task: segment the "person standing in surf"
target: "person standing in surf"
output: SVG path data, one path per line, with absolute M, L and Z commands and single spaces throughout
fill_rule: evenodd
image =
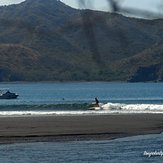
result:
M 95 103 L 96 107 L 99 107 L 99 99 L 98 101 L 97 96 L 95 99 Z

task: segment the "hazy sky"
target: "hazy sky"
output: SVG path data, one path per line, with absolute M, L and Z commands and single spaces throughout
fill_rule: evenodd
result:
M 24 0 L 0 0 L 0 5 L 6 5 L 15 3 L 19 3 L 23 1 Z
M 132 7 L 136 8 L 149 10 L 152 11 L 158 11 L 159 7 L 162 2 L 163 5 L 163 0 L 118 0 L 122 2 L 121 5 L 123 6 Z M 108 10 L 108 5 L 107 0 L 85 0 L 87 5 L 90 7 L 93 7 L 97 9 Z M 74 7 L 78 7 L 79 9 L 78 1 L 81 1 L 79 0 L 60 0 Z M 89 2 L 94 2 L 94 4 L 93 5 Z
M 122 2 L 122 4 L 121 5 L 125 7 L 132 7 L 142 9 L 148 10 L 154 12 L 162 11 L 163 13 L 163 0 L 118 0 Z M 108 5 L 107 0 L 85 0 L 86 4 L 87 4 L 88 8 L 92 8 L 102 10 L 104 10 L 108 11 Z M 81 0 L 60 0 L 71 6 L 76 8 L 80 8 L 78 2 Z M 23 1 L 24 0 L 0 0 L 0 5 L 6 5 L 15 3 L 19 3 Z M 89 2 L 94 2 L 93 4 Z

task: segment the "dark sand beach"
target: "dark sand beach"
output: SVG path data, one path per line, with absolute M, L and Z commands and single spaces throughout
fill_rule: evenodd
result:
M 98 115 L 88 116 L 48 116 L 36 117 L 32 116 L 24 117 L 0 117 L 0 143 L 12 143 L 19 142 L 52 141 L 87 140 L 107 139 L 111 139 L 128 136 L 137 135 L 157 133 L 163 132 L 163 114 L 130 114 L 126 115 L 102 115 L 96 116 Z

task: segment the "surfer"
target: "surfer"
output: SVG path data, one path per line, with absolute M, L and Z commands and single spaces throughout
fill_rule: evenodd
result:
M 97 96 L 95 99 L 95 103 L 96 107 L 99 107 L 99 99 L 98 101 Z

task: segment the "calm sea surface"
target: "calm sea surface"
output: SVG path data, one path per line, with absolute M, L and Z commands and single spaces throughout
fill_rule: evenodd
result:
M 163 154 L 163 148 L 162 144 L 163 140 L 163 134 L 159 134 L 157 135 L 153 135 L 139 136 L 124 138 L 108 141 L 83 141 L 61 142 L 49 142 L 22 144 L 0 145 L 0 162 L 5 163 L 132 163 L 163 163 L 163 156 L 161 158 L 161 153 Z M 155 153 L 150 158 L 149 155 L 144 155 L 145 151 L 146 154 Z
M 9 115 L 42 114 L 80 114 L 87 113 L 91 114 L 96 113 L 92 111 L 88 111 L 88 105 L 92 103 L 95 97 L 99 98 L 100 102 L 107 105 L 105 106 L 103 111 L 99 111 L 98 113 L 113 113 L 140 112 L 145 112 L 163 113 L 163 83 L 118 83 L 96 82 L 80 82 L 78 83 L 35 83 L 13 84 L 0 84 L 0 88 L 9 88 L 13 92 L 19 93 L 18 99 L 10 100 L 0 100 L 0 115 Z

